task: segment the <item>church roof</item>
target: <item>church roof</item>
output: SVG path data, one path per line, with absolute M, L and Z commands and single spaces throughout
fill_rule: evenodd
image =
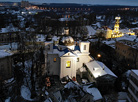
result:
M 67 48 L 63 50 L 58 49 L 58 46 L 53 46 L 54 51 L 52 52 L 59 55 L 60 57 L 64 55 L 69 52 L 76 56 L 76 55 L 75 51 L 79 51 L 80 53 L 80 47 L 79 46 L 75 46 L 75 49 L 73 50 L 71 50 Z
M 63 36 L 65 37 L 61 37 L 59 42 L 60 42 L 61 45 L 70 46 L 74 45 L 74 39 L 70 36 Z

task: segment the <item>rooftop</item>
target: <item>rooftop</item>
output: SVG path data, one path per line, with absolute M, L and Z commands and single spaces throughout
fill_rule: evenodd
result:
M 87 63 L 86 64 L 86 65 L 91 72 L 95 78 L 97 78 L 101 76 L 108 75 L 106 74 L 113 76 L 113 77 L 117 77 L 108 67 L 101 62 L 97 61 L 92 61 Z
M 4 50 L 0 50 L 0 58 L 3 58 L 7 56 L 11 56 L 13 54 Z
M 85 85 L 84 87 L 83 85 L 83 90 L 94 96 L 94 101 L 95 101 L 99 100 L 103 98 L 99 90 L 95 87 L 90 87 L 93 85 Z
M 132 72 L 134 72 L 138 77 L 138 70 L 132 70 Z

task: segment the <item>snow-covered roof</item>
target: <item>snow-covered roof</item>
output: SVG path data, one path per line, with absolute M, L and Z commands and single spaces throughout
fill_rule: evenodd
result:
M 123 75 L 127 77 L 128 78 L 129 78 L 131 71 L 132 70 L 127 70 L 129 71 L 126 71 Z
M 8 32 L 7 28 L 1 28 L 1 33 L 7 33 Z
M 67 18 L 59 18 L 59 21 L 69 21 L 71 19 Z
M 98 27 L 99 29 L 101 26 L 100 22 L 97 22 L 96 24 Z
M 39 34 L 38 36 L 37 34 L 37 39 L 36 40 L 37 42 L 44 41 L 45 41 L 45 35 L 43 35 Z
M 116 37 L 116 41 L 117 41 L 123 40 L 134 41 L 135 38 L 136 40 L 138 41 L 138 39 L 136 39 L 137 37 L 138 36 L 132 35 L 124 35 L 124 36 L 117 38 Z
M 96 31 L 97 30 L 92 29 L 94 28 L 90 26 L 86 26 L 86 27 L 88 31 L 89 37 L 91 35 L 95 35 Z
M 118 92 L 118 98 L 119 100 L 123 100 L 127 99 L 127 93 L 125 92 Z
M 93 42 L 98 42 L 98 39 L 91 39 L 88 41 Z
M 120 29 L 119 31 L 123 33 L 127 33 L 130 32 L 129 29 Z
M 71 82 L 69 82 L 63 87 L 69 89 L 71 88 L 74 88 L 75 87 L 79 89 L 79 87 L 80 87 L 78 83 L 70 81 Z
M 103 43 L 108 45 L 113 44 L 115 44 L 115 40 L 109 40 L 111 41 L 105 40 L 101 42 L 103 42 Z
M 53 39 L 55 41 L 56 41 L 61 37 L 53 36 L 52 40 Z
M 75 50 L 74 52 L 73 50 L 73 53 L 79 55 L 77 54 L 81 54 L 81 52 L 79 50 Z
M 124 36 L 117 38 L 109 40 L 105 40 L 101 42 L 105 44 L 106 44 L 114 48 L 115 48 L 115 45 L 116 41 L 128 41 L 135 42 L 133 41 L 138 42 L 138 40 L 137 36 L 133 35 L 124 35 Z M 116 39 L 116 40 L 115 41 L 115 39 Z M 135 46 L 135 45 L 134 44 L 134 46 Z
M 13 53 L 7 52 L 4 50 L 0 50 L 0 58 L 3 58 L 7 56 L 11 56 L 12 54 Z
M 138 24 L 138 20 L 137 22 L 132 22 L 133 25 Z
M 102 16 L 96 16 L 96 20 L 97 18 L 98 20 L 102 18 Z
M 83 86 L 83 90 L 90 94 L 94 96 L 93 99 L 95 101 L 99 100 L 103 98 L 100 92 L 97 88 L 93 87 L 91 88 L 92 85 L 86 85 L 88 86 Z
M 104 66 L 106 65 L 101 62 L 97 61 L 92 61 L 87 63 L 86 64 L 86 65 L 91 72 L 95 78 L 97 78 L 101 76 L 108 75 L 112 75 L 110 76 L 118 77 L 106 66 Z
M 132 70 L 132 72 L 134 72 L 138 77 L 138 70 Z
M 9 50 L 9 49 L 13 50 L 17 50 L 18 46 L 18 44 L 16 43 L 10 43 L 12 44 L 8 43 L 10 44 L 0 46 L 0 50 Z

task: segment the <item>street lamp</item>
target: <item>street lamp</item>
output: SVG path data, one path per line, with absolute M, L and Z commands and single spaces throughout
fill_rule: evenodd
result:
M 96 56 L 99 58 L 102 56 L 99 54 Z

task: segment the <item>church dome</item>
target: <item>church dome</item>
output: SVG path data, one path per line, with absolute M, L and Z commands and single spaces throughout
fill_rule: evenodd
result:
M 51 41 L 52 39 L 52 35 L 50 34 L 46 36 L 46 41 Z
M 65 37 L 61 37 L 59 43 L 61 45 L 70 46 L 74 45 L 74 39 L 70 36 L 63 36 Z

